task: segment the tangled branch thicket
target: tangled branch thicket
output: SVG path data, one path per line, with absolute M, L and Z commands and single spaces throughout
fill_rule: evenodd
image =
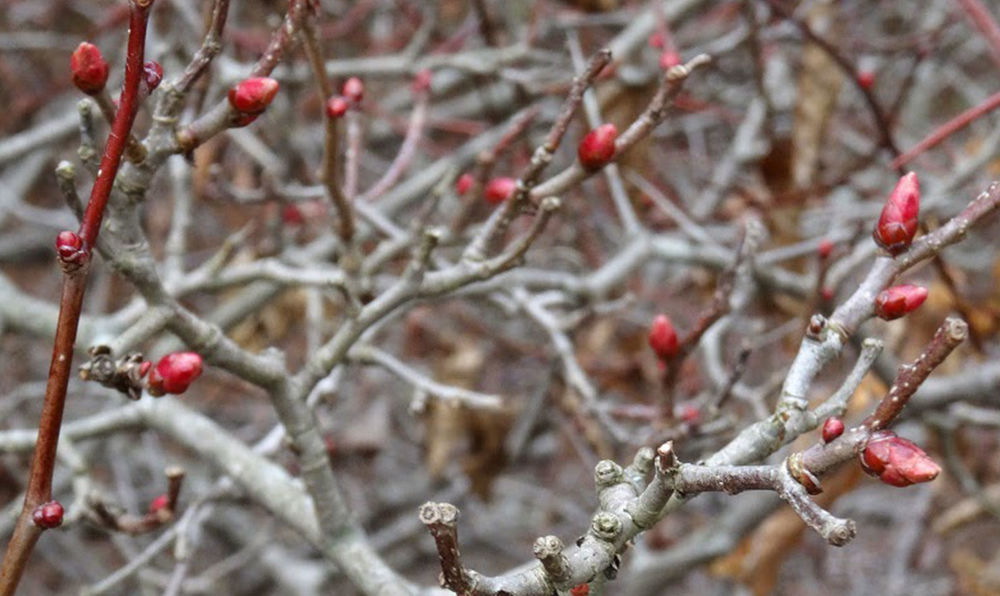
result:
M 703 593 L 736 581 L 759 593 L 986 593 L 1000 589 L 1000 467 L 994 455 L 1000 441 L 996 224 L 1000 37 L 996 7 L 975 0 L 891 3 L 764 0 L 639 2 L 330 1 L 124 0 L 69 7 L 63 3 L 11 3 L 0 10 L 0 94 L 7 108 L 0 116 L 0 415 L 0 528 L 5 544 L 0 593 L 427 594 L 499 595 Z

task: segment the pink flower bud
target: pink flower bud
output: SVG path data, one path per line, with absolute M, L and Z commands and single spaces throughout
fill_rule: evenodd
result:
M 839 418 L 835 417 L 829 417 L 824 423 L 822 427 L 822 438 L 824 443 L 830 443 L 842 434 L 845 428 L 843 421 Z
M 190 385 L 202 372 L 202 358 L 199 354 L 192 352 L 174 352 L 166 355 L 159 361 L 149 374 L 147 381 L 147 388 L 150 394 L 157 397 L 167 393 L 180 394 L 186 391 Z
M 361 79 L 357 77 L 349 77 L 342 86 L 341 94 L 352 103 L 356 104 L 362 101 L 364 93 L 364 85 Z
M 57 501 L 53 500 L 38 506 L 32 511 L 32 519 L 35 525 L 41 528 L 48 529 L 54 528 L 60 526 L 63 520 L 64 512 L 63 506 Z
M 666 50 L 661 53 L 659 61 L 659 65 L 662 70 L 666 70 L 682 63 L 680 55 L 676 51 L 670 50 Z
M 665 40 L 664 35 L 660 32 L 655 32 L 649 35 L 648 42 L 649 46 L 656 49 L 663 49 L 665 45 Z
M 73 82 L 76 87 L 83 92 L 90 95 L 96 94 L 103 90 L 108 79 L 109 67 L 98 48 L 94 45 L 83 41 L 72 54 L 70 64 Z
M 472 187 L 475 181 L 473 176 L 469 173 L 465 173 L 460 176 L 456 182 L 455 191 L 460 196 L 464 196 Z
M 618 133 L 615 124 L 608 123 L 591 130 L 581 141 L 578 147 L 578 157 L 581 164 L 586 170 L 596 170 L 607 164 L 615 154 L 615 142 Z
M 143 67 L 143 77 L 142 81 L 145 87 L 146 94 L 156 89 L 161 82 L 163 77 L 163 68 L 157 61 L 147 61 Z
M 499 177 L 493 179 L 488 182 L 484 190 L 484 198 L 491 204 L 500 204 L 512 195 L 516 189 L 517 183 L 515 179 L 507 177 Z
M 918 228 L 919 199 L 920 191 L 916 173 L 910 172 L 901 178 L 890 195 L 882 211 L 873 235 L 876 243 L 892 255 L 895 256 L 907 250 L 912 242 Z
M 914 285 L 906 284 L 885 289 L 875 298 L 875 314 L 879 317 L 888 321 L 900 318 L 919 307 L 927 298 L 928 292 L 926 288 Z
M 892 486 L 902 487 L 917 483 L 933 480 L 940 472 L 940 468 L 920 447 L 909 441 L 897 436 L 894 432 L 884 430 L 874 433 L 867 443 L 860 457 L 862 468 L 869 474 Z
M 327 100 L 325 107 L 326 115 L 332 119 L 339 119 L 345 115 L 349 107 L 349 103 L 344 97 L 338 96 L 333 96 Z
M 649 330 L 648 341 L 650 346 L 661 361 L 668 360 L 677 354 L 679 350 L 679 341 L 677 333 L 669 317 L 663 313 L 655 317 Z
M 149 513 L 154 515 L 158 514 L 161 510 L 165 510 L 169 503 L 168 494 L 161 494 L 153 499 L 150 503 L 149 508 Z
M 833 242 L 828 239 L 823 239 L 820 243 L 817 249 L 817 253 L 820 259 L 828 259 L 832 253 L 834 248 Z
M 432 78 L 432 71 L 426 68 L 417 72 L 413 80 L 411 87 L 414 93 L 423 93 L 429 91 Z
M 872 88 L 876 80 L 874 72 L 869 70 L 862 70 L 857 72 L 856 77 L 858 84 L 863 88 L 867 90 Z
M 274 99 L 279 89 L 279 84 L 276 80 L 265 77 L 245 79 L 230 89 L 228 93 L 228 99 L 231 106 L 238 112 L 242 114 L 258 115 L 263 112 Z
M 68 273 L 77 269 L 87 261 L 88 255 L 83 245 L 83 239 L 76 233 L 68 230 L 60 232 L 57 236 L 55 243 L 58 258 L 64 271 Z

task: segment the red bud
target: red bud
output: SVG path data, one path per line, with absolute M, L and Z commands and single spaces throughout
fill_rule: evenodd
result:
M 933 480 L 940 472 L 940 468 L 920 447 L 890 431 L 883 430 L 874 433 L 867 443 L 860 457 L 862 467 L 867 473 L 892 486 L 902 487 L 917 483 Z
M 822 429 L 822 438 L 824 443 L 830 443 L 842 434 L 845 428 L 843 421 L 839 418 L 835 417 L 829 417 L 824 423 Z
M 868 70 L 857 71 L 856 77 L 859 85 L 863 88 L 867 90 L 872 88 L 875 82 L 875 72 Z
M 820 243 L 817 249 L 817 253 L 820 259 L 828 259 L 832 253 L 834 248 L 833 242 L 828 239 L 823 239 Z
M 460 196 L 464 196 L 472 187 L 475 181 L 473 176 L 469 173 L 465 173 L 460 176 L 456 182 L 455 191 Z
M 912 242 L 918 228 L 919 200 L 919 185 L 916 173 L 910 172 L 901 178 L 890 195 L 882 211 L 873 235 L 877 244 L 893 256 L 897 255 L 907 250 Z
M 658 49 L 663 49 L 665 45 L 665 40 L 664 35 L 660 32 L 655 32 L 649 35 L 648 42 L 649 46 Z
M 492 179 L 488 182 L 484 190 L 484 197 L 486 201 L 494 205 L 502 203 L 514 193 L 518 182 L 515 179 L 507 177 L 500 177 Z
M 258 115 L 264 111 L 273 100 L 279 90 L 279 84 L 276 80 L 265 77 L 245 79 L 230 89 L 228 93 L 228 99 L 231 106 L 238 112 L 242 114 Z
M 665 361 L 676 355 L 679 350 L 679 340 L 675 329 L 669 317 L 663 313 L 655 317 L 651 326 L 648 337 L 649 345 L 660 360 Z
M 147 61 L 143 67 L 143 83 L 145 86 L 145 91 L 148 93 L 156 89 L 162 80 L 163 76 L 163 70 L 161 65 L 155 61 Z
M 362 101 L 364 93 L 364 85 L 360 78 L 356 77 L 350 77 L 343 83 L 341 94 L 351 102 L 356 104 Z
M 73 82 L 76 87 L 86 94 L 93 95 L 98 93 L 104 89 L 108 78 L 109 68 L 100 51 L 96 46 L 87 42 L 82 42 L 72 54 L 70 64 Z
M 342 117 L 347 111 L 349 107 L 349 103 L 344 97 L 338 96 L 333 96 L 326 101 L 325 110 L 328 117 L 332 119 L 337 119 Z
M 432 78 L 432 71 L 426 68 L 417 72 L 413 80 L 411 87 L 414 93 L 423 93 L 429 91 Z
M 161 494 L 153 499 L 150 503 L 149 508 L 149 513 L 156 515 L 160 511 L 166 509 L 169 503 L 168 496 L 167 494 Z
M 875 314 L 879 317 L 888 321 L 900 318 L 919 307 L 927 298 L 928 290 L 923 287 L 907 284 L 887 288 L 877 296 L 875 302 Z
M 699 425 L 702 421 L 701 410 L 694 404 L 689 402 L 680 404 L 677 406 L 675 414 L 678 419 L 693 426 Z
M 676 51 L 670 50 L 666 50 L 660 55 L 659 64 L 661 69 L 666 70 L 674 66 L 680 65 L 682 61 L 680 56 Z
M 202 372 L 202 358 L 199 354 L 192 352 L 175 352 L 165 356 L 160 360 L 149 374 L 147 382 L 147 388 L 150 394 L 158 397 L 167 393 L 180 394 L 186 391 L 190 385 Z
M 35 525 L 41 528 L 50 529 L 60 526 L 63 520 L 64 510 L 63 506 L 57 501 L 53 500 L 36 507 L 32 513 L 32 519 Z
M 584 583 L 573 587 L 570 591 L 570 596 L 589 596 L 589 584 Z
M 596 170 L 607 164 L 615 154 L 615 142 L 618 132 L 614 124 L 608 123 L 591 130 L 581 141 L 578 147 L 578 157 L 582 166 L 588 170 Z

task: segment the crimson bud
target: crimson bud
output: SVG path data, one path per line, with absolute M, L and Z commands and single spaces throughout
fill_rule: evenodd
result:
M 500 177 L 492 179 L 488 182 L 484 190 L 484 196 L 487 202 L 495 205 L 501 203 L 511 196 L 516 189 L 517 183 L 515 179 L 507 177 Z
M 94 45 L 83 41 L 72 54 L 70 62 L 73 83 L 78 89 L 87 94 L 92 95 L 96 94 L 103 90 L 108 79 L 109 67 L 98 48 Z
M 874 433 L 867 443 L 860 457 L 862 468 L 869 474 L 892 486 L 902 487 L 917 483 L 933 480 L 940 472 L 940 468 L 920 447 L 890 431 L 883 430 Z
M 615 154 L 615 142 L 618 132 L 614 124 L 608 123 L 591 130 L 581 141 L 578 147 L 578 157 L 582 166 L 588 170 L 596 170 L 607 164 Z
M 648 41 L 649 46 L 658 49 L 664 48 L 665 44 L 665 40 L 664 35 L 660 32 L 654 32 L 649 36 Z
M 417 72 L 412 83 L 412 89 L 414 93 L 422 93 L 427 92 L 430 88 L 432 77 L 432 71 L 426 68 Z
M 345 97 L 351 102 L 356 104 L 361 102 L 364 94 L 364 85 L 360 78 L 356 77 L 350 77 L 344 83 L 341 91 L 343 96 Z
M 589 596 L 589 584 L 584 583 L 573 587 L 570 591 L 570 596 Z
M 35 525 L 41 528 L 48 529 L 54 528 L 60 526 L 63 520 L 64 510 L 63 506 L 57 501 L 53 500 L 36 507 L 32 513 L 32 519 Z
M 333 96 L 326 101 L 325 110 L 328 117 L 332 119 L 337 119 L 342 117 L 347 111 L 349 106 L 348 102 L 344 97 L 338 96 Z
M 676 355 L 679 350 L 679 340 L 675 329 L 669 317 L 663 313 L 655 317 L 649 331 L 648 340 L 650 346 L 661 361 L 665 361 Z
M 670 50 L 666 50 L 660 55 L 659 64 L 661 69 L 666 70 L 674 66 L 681 64 L 681 57 L 676 51 Z
M 875 72 L 868 70 L 864 70 L 857 72 L 856 77 L 859 85 L 863 88 L 867 90 L 872 88 L 875 82 Z
M 151 395 L 158 397 L 167 393 L 178 394 L 185 392 L 190 385 L 202 372 L 202 358 L 199 354 L 192 352 L 174 352 L 166 355 L 159 361 L 149 374 L 147 382 L 147 389 Z
M 917 231 L 920 193 L 918 180 L 916 173 L 910 172 L 902 177 L 890 195 L 882 211 L 873 234 L 875 242 L 893 256 L 900 254 L 908 249 Z
M 823 239 L 820 243 L 817 249 L 817 253 L 820 259 L 825 259 L 829 258 L 832 253 L 834 246 L 833 242 L 828 239 Z
M 161 494 L 153 499 L 150 503 L 149 508 L 149 513 L 155 515 L 160 511 L 166 509 L 169 503 L 167 494 Z
M 143 71 L 143 81 L 147 88 L 150 92 L 156 88 L 162 80 L 163 76 L 163 68 L 157 61 L 149 61 L 144 64 Z
M 822 427 L 822 438 L 824 443 L 830 443 L 843 433 L 845 426 L 842 420 L 837 417 L 829 417 L 824 423 Z
M 456 192 L 459 196 L 463 196 L 470 190 L 474 183 L 474 177 L 469 173 L 462 174 L 457 180 L 455 188 Z
M 926 300 L 928 293 L 926 288 L 914 285 L 904 284 L 883 290 L 875 299 L 875 315 L 887 321 L 897 319 L 916 309 Z
M 231 106 L 238 112 L 242 114 L 258 115 L 264 111 L 273 100 L 279 90 L 279 84 L 276 80 L 266 77 L 259 77 L 243 80 L 228 91 L 228 99 Z

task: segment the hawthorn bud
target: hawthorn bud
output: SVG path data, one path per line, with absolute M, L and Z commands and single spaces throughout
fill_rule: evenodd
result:
M 820 243 L 817 249 L 817 253 L 819 258 L 824 260 L 829 258 L 833 251 L 834 247 L 834 243 L 828 239 L 823 239 Z
M 926 288 L 914 285 L 906 284 L 885 289 L 875 298 L 875 315 L 887 321 L 898 319 L 919 307 L 927 298 L 928 292 Z
M 363 98 L 364 92 L 364 85 L 360 78 L 356 77 L 350 77 L 343 84 L 341 92 L 344 97 L 354 104 L 360 103 Z
M 333 96 L 326 101 L 325 110 L 327 116 L 332 119 L 339 119 L 345 115 L 349 107 L 349 103 L 343 96 Z
M 276 80 L 265 77 L 245 79 L 231 88 L 228 93 L 228 99 L 231 106 L 238 112 L 242 114 L 258 115 L 264 111 L 273 100 L 279 88 L 279 84 Z
M 872 88 L 875 82 L 875 72 L 868 70 L 861 70 L 856 73 L 856 78 L 858 83 L 862 88 L 867 90 Z
M 679 341 L 677 333 L 669 317 L 663 313 L 655 317 L 650 328 L 648 339 L 649 345 L 660 360 L 664 361 L 668 360 L 677 354 L 679 350 Z
M 861 467 L 869 474 L 892 486 L 902 487 L 917 483 L 933 480 L 940 472 L 940 467 L 919 447 L 906 439 L 899 437 L 892 431 L 883 430 L 873 433 L 860 456 Z
M 469 173 L 464 173 L 457 179 L 455 187 L 456 193 L 460 196 L 464 196 L 472 187 L 475 181 L 473 176 Z
M 900 254 L 908 249 L 916 233 L 918 225 L 919 199 L 920 191 L 916 173 L 910 172 L 901 178 L 890 195 L 882 211 L 873 234 L 875 242 L 893 256 Z
M 168 494 L 160 494 L 151 501 L 148 510 L 150 514 L 157 515 L 161 511 L 167 509 L 169 503 Z
M 159 361 L 149 374 L 147 381 L 147 389 L 152 396 L 158 397 L 167 393 L 180 394 L 186 391 L 190 385 L 202 372 L 202 358 L 199 354 L 192 352 L 174 352 L 166 355 Z
M 109 75 L 109 67 L 97 46 L 87 42 L 82 42 L 72 54 L 70 62 L 73 83 L 80 90 L 89 95 L 95 95 L 104 89 Z
M 615 142 L 618 132 L 614 124 L 608 123 L 591 130 L 581 141 L 578 147 L 578 157 L 581 164 L 586 170 L 596 170 L 607 164 L 615 154 Z
M 157 88 L 163 79 L 163 68 L 157 61 L 147 61 L 143 67 L 143 77 L 142 81 L 146 89 L 144 89 L 147 93 L 151 92 Z
M 670 50 L 666 50 L 661 53 L 659 61 L 659 65 L 662 70 L 667 70 L 682 63 L 680 55 L 676 51 Z
M 57 501 L 53 500 L 38 506 L 32 511 L 32 520 L 36 526 L 46 529 L 58 527 L 62 524 L 64 513 L 64 507 Z
M 830 443 L 842 434 L 845 428 L 843 421 L 837 417 L 829 417 L 824 423 L 822 427 L 822 438 L 824 443 Z
M 412 83 L 411 88 L 414 93 L 424 93 L 430 90 L 432 75 L 432 71 L 426 68 L 417 72 Z
M 515 179 L 507 177 L 500 177 L 492 179 L 488 182 L 484 190 L 484 198 L 491 204 L 500 204 L 512 195 L 516 189 L 517 183 Z

